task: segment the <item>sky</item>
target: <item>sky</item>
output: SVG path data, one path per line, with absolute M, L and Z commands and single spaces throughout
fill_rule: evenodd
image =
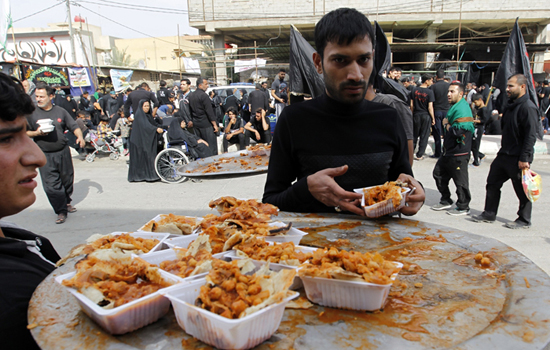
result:
M 122 38 L 140 38 L 146 35 L 155 37 L 162 36 L 172 36 L 177 35 L 177 23 L 180 27 L 180 35 L 188 34 L 193 35 L 199 34 L 196 29 L 189 27 L 187 11 L 187 1 L 183 0 L 79 0 L 71 0 L 71 13 L 73 18 L 78 15 L 86 19 L 89 24 L 102 27 L 102 34 Z M 11 0 L 11 10 L 14 28 L 29 27 L 47 27 L 47 23 L 65 22 L 67 18 L 66 4 L 65 0 Z M 22 18 L 57 4 L 59 5 L 27 18 Z M 132 29 L 125 28 L 119 24 L 124 25 Z M 99 16 L 93 12 L 100 14 L 106 18 Z M 142 6 L 139 10 L 133 9 Z M 121 23 L 116 24 L 109 20 Z

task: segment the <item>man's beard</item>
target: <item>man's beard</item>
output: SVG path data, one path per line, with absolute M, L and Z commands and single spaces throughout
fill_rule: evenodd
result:
M 332 98 L 340 102 L 348 104 L 352 104 L 361 102 L 364 98 L 366 94 L 367 90 L 367 84 L 365 80 L 362 80 L 358 82 L 350 81 L 349 80 L 341 83 L 338 87 L 327 74 L 323 67 L 324 78 L 325 82 L 325 86 L 328 93 Z M 347 87 L 363 87 L 363 92 L 359 95 L 351 97 L 344 97 L 344 89 Z
M 508 94 L 508 98 L 513 101 L 517 99 L 519 96 L 519 92 L 509 92 Z

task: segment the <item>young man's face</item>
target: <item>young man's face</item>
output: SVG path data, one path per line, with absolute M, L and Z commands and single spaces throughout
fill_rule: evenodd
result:
M 257 119 L 255 120 L 261 120 L 261 113 L 260 112 L 256 112 L 255 118 Z
M 46 159 L 43 153 L 32 139 L 27 136 L 26 131 L 27 122 L 25 117 L 19 117 L 11 122 L 0 120 L 0 167 L 2 170 L 0 173 L 0 205 L 0 218 L 15 214 L 19 212 L 33 204 L 36 198 L 33 192 L 38 183 L 33 179 L 38 175 L 36 169 L 46 164 Z
M 185 93 L 187 93 L 187 90 L 188 92 L 190 87 L 189 85 L 186 81 L 182 81 L 180 86 L 181 90 Z
M 463 92 L 460 91 L 458 86 L 454 85 L 450 85 L 452 86 L 449 86 L 447 97 L 450 104 L 454 104 L 460 101 L 460 100 L 463 96 Z
M 507 85 L 506 91 L 508 98 L 512 100 L 516 100 L 517 98 L 522 97 L 525 93 L 525 89 L 526 89 L 525 85 L 521 85 L 517 82 L 517 78 L 513 77 L 508 80 Z
M 369 37 L 365 36 L 364 38 L 354 41 L 349 45 L 342 45 L 332 42 L 327 43 L 322 61 L 320 55 L 314 52 L 313 59 L 318 72 L 323 74 L 327 93 L 330 97 L 340 102 L 351 104 L 360 102 L 363 100 L 367 90 L 367 83 L 372 72 L 373 66 L 373 55 L 374 53 L 372 43 Z
M 286 75 L 286 73 L 284 72 L 279 72 L 278 76 L 280 80 L 284 80 L 284 79 Z
M 478 100 L 473 101 L 475 106 L 478 107 L 476 108 L 482 107 L 483 103 L 483 100 L 482 99 L 478 99 Z

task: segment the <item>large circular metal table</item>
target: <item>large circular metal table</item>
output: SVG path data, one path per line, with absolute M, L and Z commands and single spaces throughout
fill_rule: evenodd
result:
M 327 246 L 364 251 L 377 250 L 388 259 L 404 262 L 404 267 L 392 289 L 384 309 L 379 312 L 360 312 L 315 306 L 309 309 L 287 309 L 278 331 L 257 349 L 332 349 L 341 348 L 376 349 L 543 349 L 550 340 L 550 277 L 532 262 L 516 250 L 496 240 L 441 226 L 403 219 L 368 220 L 350 216 L 281 213 L 279 218 L 309 232 L 302 240 L 301 245 Z M 53 272 L 36 290 L 29 307 L 28 319 L 33 328 L 31 332 L 42 349 L 183 349 L 208 348 L 208 346 L 189 336 L 178 326 L 172 311 L 153 324 L 125 335 L 113 336 L 104 331 L 82 312 L 74 298 L 54 281 L 55 277 L 73 269 L 75 259 Z M 474 255 L 480 251 L 490 258 L 492 264 L 486 269 L 475 263 Z

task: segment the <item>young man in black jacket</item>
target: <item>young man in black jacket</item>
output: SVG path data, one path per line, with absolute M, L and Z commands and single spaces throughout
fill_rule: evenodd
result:
M 218 133 L 218 127 L 216 118 L 211 101 L 205 91 L 208 89 L 208 80 L 200 77 L 197 80 L 197 90 L 190 94 L 188 98 L 190 111 L 195 133 L 198 137 L 204 139 L 209 145 L 212 155 L 218 155 L 218 150 L 216 134 Z
M 504 183 L 510 179 L 519 202 L 518 218 L 513 222 L 508 222 L 505 226 L 512 229 L 527 228 L 531 227 L 531 220 L 532 204 L 525 194 L 522 184 L 522 170 L 530 168 L 534 154 L 534 145 L 536 141 L 536 131 L 538 120 L 537 106 L 530 100 L 527 91 L 527 78 L 522 74 L 517 74 L 508 79 L 506 91 L 508 98 L 508 104 L 502 118 L 502 135 L 501 148 L 492 164 L 487 178 L 485 208 L 481 215 L 472 217 L 474 221 L 491 223 L 495 221 L 500 200 L 501 189 Z
M 59 259 L 57 252 L 46 238 L 39 236 L 6 222 L 0 222 L 0 337 L 2 350 L 39 349 L 27 327 L 27 308 L 32 295 L 39 283 L 55 269 L 55 264 Z M 20 82 L 4 74 L 0 73 L 0 138 L 0 213 L 0 219 L 18 213 L 31 205 L 36 199 L 34 192 L 36 185 L 37 168 L 46 165 L 46 157 L 37 145 L 26 133 L 27 122 L 25 116 L 31 114 L 34 109 L 33 101 L 25 92 Z
M 473 136 L 472 147 L 473 161 L 472 165 L 476 167 L 480 165 L 480 161 L 485 158 L 485 154 L 480 152 L 480 146 L 486 123 L 490 120 L 491 115 L 491 111 L 485 106 L 484 98 L 482 94 L 475 94 L 472 98 L 472 108 L 473 112 L 474 120 L 475 131 Z
M 275 131 L 264 193 L 263 202 L 274 204 L 284 211 L 313 212 L 338 212 L 345 211 L 361 215 L 366 215 L 360 204 L 361 194 L 355 193 L 352 189 L 382 184 L 390 180 L 399 180 L 417 188 L 416 192 L 407 198 L 407 206 L 401 209 L 402 214 L 411 215 L 417 213 L 426 198 L 422 187 L 413 177 L 408 157 L 407 140 L 397 112 L 390 107 L 365 100 L 367 86 L 373 67 L 373 51 L 374 31 L 368 19 L 355 9 L 342 8 L 326 14 L 317 24 L 315 30 L 315 43 L 318 51 L 312 55 L 318 73 L 324 76 L 326 93 L 317 98 L 285 107 L 281 114 Z

